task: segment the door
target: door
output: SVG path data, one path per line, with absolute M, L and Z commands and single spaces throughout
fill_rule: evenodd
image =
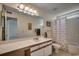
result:
M 7 17 L 7 39 L 12 40 L 10 39 L 14 39 L 18 36 L 16 34 L 17 32 L 17 19 L 15 18 Z

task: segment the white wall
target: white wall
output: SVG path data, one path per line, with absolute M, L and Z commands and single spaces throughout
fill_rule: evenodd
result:
M 69 44 L 79 45 L 79 19 L 77 18 L 73 18 L 65 20 L 67 21 L 67 25 L 66 23 L 67 27 L 67 34 L 68 40 L 67 40 Z

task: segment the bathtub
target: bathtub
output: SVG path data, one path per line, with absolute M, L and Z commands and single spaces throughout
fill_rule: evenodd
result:
M 72 55 L 79 55 L 79 45 L 73 44 L 74 45 L 70 44 L 72 45 L 68 45 L 68 52 Z

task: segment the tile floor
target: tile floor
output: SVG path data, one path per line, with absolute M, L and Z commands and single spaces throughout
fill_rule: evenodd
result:
M 58 53 L 55 52 L 54 51 L 52 56 L 70 56 L 72 55 L 67 52 L 62 50 L 59 50 Z

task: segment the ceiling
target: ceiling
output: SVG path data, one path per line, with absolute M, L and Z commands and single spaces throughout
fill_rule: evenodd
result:
M 33 5 L 37 7 L 46 13 L 54 15 L 64 12 L 71 9 L 78 8 L 79 7 L 79 3 L 33 3 Z
M 33 9 L 37 8 L 36 9 L 40 10 L 47 15 L 54 16 L 59 15 L 57 14 L 63 13 L 69 10 L 72 10 L 78 8 L 79 10 L 79 3 L 25 3 L 26 7 L 27 5 L 33 7 L 31 6 L 36 7 Z M 15 8 L 16 4 L 5 4 L 9 6 L 14 6 Z

